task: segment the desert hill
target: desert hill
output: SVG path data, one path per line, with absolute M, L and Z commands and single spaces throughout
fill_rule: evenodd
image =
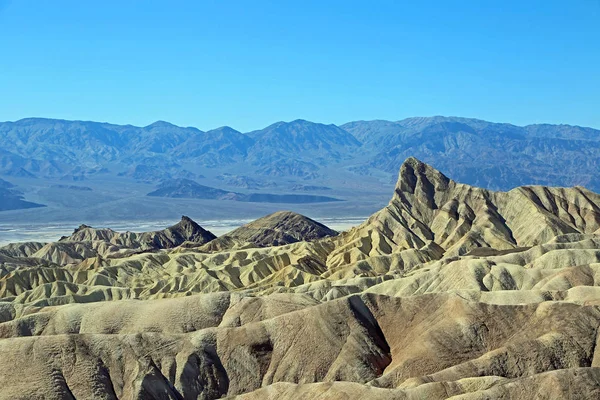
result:
M 14 244 L 0 249 L 0 398 L 211 399 L 228 396 L 244 399 L 422 399 L 537 399 L 558 398 L 587 399 L 600 397 L 600 352 L 597 346 L 600 323 L 600 196 L 583 188 L 520 187 L 503 193 L 458 183 L 416 158 L 408 158 L 403 164 L 390 204 L 358 226 L 339 235 L 317 222 L 289 211 L 269 215 L 216 239 L 185 217 L 177 226 L 149 234 L 124 234 L 82 226 L 72 236 L 51 244 Z
M 285 245 L 302 241 L 312 241 L 323 238 L 336 236 L 339 233 L 322 224 L 307 217 L 290 211 L 281 211 L 266 216 L 240 227 L 212 241 L 201 247 L 202 250 L 211 251 L 222 251 L 228 249 L 248 247 L 265 247 Z
M 139 233 L 127 232 L 122 233 L 116 232 L 110 229 L 97 229 L 84 225 L 76 229 L 72 235 L 61 239 L 61 241 L 66 242 L 105 241 L 122 247 L 147 249 L 146 248 L 160 249 L 177 247 L 185 242 L 192 242 L 200 245 L 209 242 L 217 237 L 210 232 L 205 230 L 195 222 L 186 216 L 182 216 L 181 221 L 176 224 L 161 231 Z
M 49 261 L 62 265 L 71 264 L 98 257 L 121 257 L 126 254 L 130 255 L 138 253 L 176 247 L 185 243 L 200 246 L 216 238 L 214 234 L 204 229 L 187 216 L 182 216 L 180 222 L 163 230 L 159 231 L 137 233 L 133 232 L 117 232 L 109 228 L 95 228 L 85 225 L 81 225 L 69 236 L 62 237 L 58 242 L 48 243 L 29 242 L 17 244 L 10 244 L 0 248 L 0 253 L 7 256 L 20 258 L 27 257 Z

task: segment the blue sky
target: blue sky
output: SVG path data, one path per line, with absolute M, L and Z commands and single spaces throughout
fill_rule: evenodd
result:
M 600 127 L 600 0 L 548 1 L 309 1 L 84 1 L 0 0 L 0 120 L 14 120 L 31 116 L 91 120 L 144 125 L 159 120 L 206 129 L 227 125 L 242 131 L 258 129 L 276 121 L 301 118 L 324 123 L 339 123 L 362 119 L 400 119 L 412 116 L 453 115 L 520 124 L 545 122 Z

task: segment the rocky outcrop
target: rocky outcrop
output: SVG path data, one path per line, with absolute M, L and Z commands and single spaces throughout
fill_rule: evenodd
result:
M 409 158 L 402 166 L 393 197 L 388 206 L 372 216 L 363 224 L 340 237 L 337 248 L 329 258 L 334 265 L 381 255 L 387 256 L 410 249 L 422 249 L 433 244 L 442 249 L 445 256 L 464 255 L 476 248 L 483 247 L 504 250 L 531 246 L 543 243 L 558 235 L 575 233 L 590 234 L 600 229 L 600 196 L 583 188 L 554 188 L 535 186 L 517 188 L 507 192 L 495 192 L 455 182 L 438 171 L 414 158 Z

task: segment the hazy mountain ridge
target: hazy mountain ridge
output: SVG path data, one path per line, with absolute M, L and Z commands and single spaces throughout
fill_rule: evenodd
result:
M 229 164 L 243 160 L 247 155 L 249 149 L 255 142 L 249 137 L 229 127 L 222 127 L 217 129 L 198 134 L 185 140 L 184 142 L 174 149 L 174 153 L 177 157 L 184 158 L 191 158 L 202 165 L 209 167 L 217 167 L 220 165 Z
M 399 121 L 363 121 L 351 122 L 340 126 L 319 124 L 302 120 L 276 123 L 263 129 L 244 134 L 226 126 L 206 132 L 193 128 L 184 128 L 160 121 L 145 127 L 122 126 L 103 123 L 30 118 L 0 124 L 0 174 L 7 176 L 29 173 L 39 177 L 58 176 L 71 174 L 99 173 L 93 168 L 106 167 L 113 171 L 124 173 L 138 165 L 146 165 L 150 157 L 154 165 L 192 164 L 198 167 L 218 167 L 232 164 L 259 175 L 298 177 L 309 180 L 321 175 L 331 175 L 327 168 L 340 162 L 353 161 L 350 165 L 364 165 L 393 174 L 398 164 L 412 154 L 468 183 L 477 183 L 496 189 L 506 189 L 525 183 L 551 184 L 568 186 L 582 184 L 596 190 L 600 184 L 595 177 L 600 168 L 600 131 L 576 126 L 539 124 L 522 127 L 467 118 L 449 117 L 410 118 Z M 487 180 L 475 176 L 469 168 L 493 171 Z M 577 168 L 584 166 L 586 172 L 577 174 Z M 511 165 L 504 163 L 510 153 Z
M 529 184 L 537 184 L 569 187 L 579 185 L 595 190 L 600 189 L 600 180 L 596 177 L 600 167 L 600 130 L 564 125 L 532 125 L 521 127 L 509 124 L 501 124 L 473 119 L 453 117 L 434 117 L 430 118 L 411 118 L 397 122 L 381 121 L 361 121 L 340 125 L 367 144 L 372 143 L 378 153 L 368 165 L 391 173 L 407 157 L 414 156 L 448 173 L 459 181 L 492 189 L 506 189 Z
M 323 165 L 327 165 L 336 160 L 352 158 L 354 152 L 360 147 L 361 143 L 352 135 L 346 131 L 334 125 L 325 125 L 302 120 L 296 120 L 288 123 L 279 122 L 261 130 L 248 133 L 255 141 L 251 150 L 250 159 L 255 161 L 268 159 L 273 161 L 284 160 L 290 158 Z
M 179 127 L 162 121 L 143 127 L 102 123 L 31 118 L 15 122 L 0 123 L 0 176 L 18 179 L 26 200 L 49 205 L 48 215 L 59 215 L 66 202 L 57 200 L 60 195 L 56 186 L 51 197 L 38 187 L 51 180 L 50 185 L 82 181 L 99 193 L 115 188 L 114 182 L 127 186 L 128 182 L 157 185 L 166 180 L 181 179 L 199 180 L 202 185 L 228 191 L 240 187 L 251 189 L 260 194 L 267 191 L 286 196 L 295 187 L 303 186 L 316 193 L 319 187 L 330 187 L 332 197 L 366 203 L 368 194 L 382 183 L 392 187 L 397 166 L 406 158 L 413 155 L 465 183 L 496 190 L 504 190 L 523 185 L 583 186 L 600 192 L 600 130 L 575 126 L 539 124 L 521 127 L 504 123 L 493 123 L 476 119 L 440 116 L 411 118 L 399 121 L 355 121 L 340 126 L 320 124 L 302 120 L 275 123 L 261 130 L 243 133 L 226 126 L 205 132 L 194 128 Z M 139 201 L 124 192 L 116 196 L 133 206 Z M 152 190 L 146 187 L 135 192 L 144 195 Z M 149 205 L 144 212 L 150 214 L 154 205 Z M 72 190 L 63 196 L 74 196 Z

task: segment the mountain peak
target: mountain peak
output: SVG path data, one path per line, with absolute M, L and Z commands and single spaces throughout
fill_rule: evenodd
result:
M 216 236 L 209 231 L 206 230 L 190 218 L 184 215 L 181 219 L 180 222 L 166 229 L 170 236 L 175 237 L 179 237 L 179 242 L 188 241 L 203 244 L 216 238 Z
M 184 215 L 181 218 L 180 223 L 183 224 L 189 224 L 193 226 L 199 226 L 196 222 L 189 217 Z
M 229 126 L 223 126 L 210 130 L 205 133 L 210 134 L 217 134 L 221 133 L 226 134 L 231 134 L 242 135 L 242 133 L 233 128 Z
M 415 157 L 411 156 L 407 158 L 406 158 L 401 167 L 408 166 L 419 167 L 423 166 L 426 167 L 430 167 L 429 165 L 421 161 Z
M 186 215 L 182 216 L 180 222 L 170 228 L 173 228 L 178 227 L 190 231 L 204 231 L 204 229 L 197 223 L 192 219 Z
M 177 126 L 173 124 L 166 121 L 160 120 L 158 120 L 151 124 L 146 126 L 145 128 L 147 129 L 152 128 L 168 128 L 177 127 Z
M 256 220 L 232 232 L 232 236 L 238 235 L 241 238 L 247 239 L 247 234 L 254 238 L 250 241 L 260 244 L 261 246 L 280 245 L 306 240 L 307 241 L 319 239 L 328 236 L 334 236 L 338 233 L 324 225 L 303 215 L 290 211 L 278 211 Z
M 296 119 L 289 122 L 285 123 L 286 125 L 295 126 L 305 126 L 309 127 L 316 126 L 326 126 L 328 125 L 322 123 L 309 121 L 304 119 Z
M 256 148 L 276 148 L 282 153 L 292 154 L 295 156 L 306 154 L 306 152 L 321 152 L 320 156 L 332 157 L 337 159 L 348 156 L 352 150 L 358 148 L 361 144 L 352 134 L 334 125 L 326 125 L 303 120 L 295 120 L 290 122 L 278 122 L 262 130 L 250 132 L 248 135 L 257 141 Z
M 75 233 L 79 232 L 85 229 L 92 228 L 91 226 L 85 224 L 81 224 L 79 227 L 74 230 L 74 234 Z
M 220 251 L 242 245 L 249 245 L 253 247 L 262 247 L 279 246 L 294 243 L 301 241 L 312 241 L 327 237 L 339 235 L 338 233 L 324 225 L 303 215 L 290 211 L 279 211 L 258 219 L 240 227 L 224 235 L 209 243 L 204 249 L 210 251 Z
M 396 191 L 414 193 L 419 190 L 425 194 L 431 195 L 436 191 L 442 191 L 447 189 L 451 180 L 442 173 L 433 167 L 421 161 L 414 157 L 409 157 L 404 162 L 401 167 L 398 181 L 396 187 Z

